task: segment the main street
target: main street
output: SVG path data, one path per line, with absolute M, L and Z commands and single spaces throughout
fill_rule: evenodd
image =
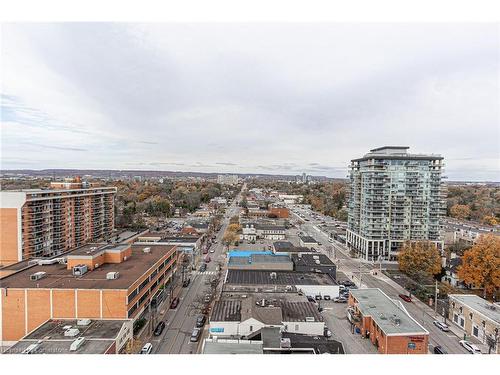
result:
M 153 345 L 153 352 L 160 354 L 191 354 L 199 352 L 203 338 L 201 336 L 198 342 L 190 342 L 191 334 L 195 326 L 196 319 L 201 313 L 198 307 L 201 302 L 207 293 L 211 293 L 210 280 L 216 276 L 218 263 L 225 261 L 225 250 L 222 242 L 222 238 L 231 217 L 239 214 L 240 209 L 237 204 L 241 197 L 238 195 L 227 209 L 222 221 L 222 226 L 216 236 L 217 243 L 214 243 L 210 249 L 215 251 L 207 255 L 212 259 L 207 265 L 206 271 L 200 273 L 198 270 L 201 264 L 197 265 L 196 271 L 188 272 L 185 277 L 191 277 L 191 282 L 188 288 L 182 288 L 179 294 L 180 302 L 176 309 L 169 309 L 168 302 L 164 304 L 163 310 L 166 310 L 163 319 L 166 323 L 166 327 L 162 334 L 158 337 L 152 337 L 150 341 Z
M 337 265 L 339 271 L 343 273 L 360 286 L 360 277 L 361 279 L 361 287 L 374 288 L 379 288 L 391 298 L 401 302 L 408 313 L 424 327 L 430 334 L 430 343 L 432 347 L 439 345 L 445 349 L 448 353 L 454 353 L 463 354 L 468 353 L 464 348 L 460 346 L 459 341 L 463 337 L 459 337 L 452 332 L 443 332 L 433 324 L 433 320 L 444 320 L 441 316 L 435 315 L 433 310 L 422 302 L 414 298 L 411 303 L 404 302 L 399 298 L 399 294 L 403 293 L 408 294 L 408 292 L 384 275 L 379 272 L 375 273 L 379 268 L 380 264 L 367 263 L 350 257 L 348 249 L 341 243 L 336 241 L 330 242 L 327 234 L 321 230 L 320 221 L 315 219 L 311 214 L 311 211 L 302 211 L 305 217 L 309 220 L 301 225 L 301 230 L 314 238 L 321 243 L 319 251 L 331 257 Z M 304 221 L 301 217 L 293 213 L 299 220 Z M 332 246 L 332 252 L 327 248 Z

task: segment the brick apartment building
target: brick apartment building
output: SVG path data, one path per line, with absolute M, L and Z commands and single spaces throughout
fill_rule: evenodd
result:
M 97 242 L 112 235 L 114 227 L 114 197 L 117 189 L 113 187 L 98 187 L 84 188 L 82 183 L 77 180 L 70 182 L 57 182 L 51 184 L 51 189 L 37 189 L 4 191 L 0 192 L 0 265 L 9 265 L 25 259 L 55 256 L 90 242 Z
M 28 262 L 28 265 L 0 279 L 0 345 L 9 345 L 21 339 L 50 319 L 136 319 L 149 305 L 152 299 L 157 297 L 169 283 L 176 269 L 177 259 L 176 246 L 153 244 L 146 245 L 120 244 L 115 245 L 105 244 L 87 244 L 69 253 L 63 258 L 54 258 Z
M 379 289 L 373 288 L 366 289 L 351 290 L 349 295 L 348 306 L 348 319 L 353 325 L 353 329 L 357 329 L 362 336 L 369 338 L 372 343 L 377 347 L 379 353 L 384 354 L 427 354 L 428 348 L 429 332 L 406 312 L 399 301 L 394 301 Z

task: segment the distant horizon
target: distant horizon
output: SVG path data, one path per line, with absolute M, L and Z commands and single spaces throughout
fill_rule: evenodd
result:
M 281 177 L 297 177 L 302 175 L 302 173 L 293 174 L 277 173 L 276 174 L 266 173 L 238 172 L 210 172 L 196 171 L 174 170 L 137 169 L 115 169 L 77 168 L 45 168 L 41 169 L 0 169 L 0 174 L 20 172 L 39 172 L 52 171 L 61 172 L 65 171 L 84 172 L 92 171 L 97 172 L 120 172 L 131 173 L 135 172 L 140 173 L 179 173 L 189 175 L 189 174 L 212 175 L 233 175 L 256 176 Z M 491 183 L 500 184 L 500 180 L 470 180 L 466 179 L 458 180 L 451 180 L 445 177 L 442 183 L 459 182 L 486 183 Z M 318 175 L 306 174 L 309 176 L 316 178 L 334 180 L 349 180 L 349 177 L 333 177 L 322 175 Z

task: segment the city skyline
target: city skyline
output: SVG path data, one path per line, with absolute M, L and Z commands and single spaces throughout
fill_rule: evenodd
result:
M 408 145 L 412 152 L 442 154 L 445 164 L 444 173 L 449 180 L 498 181 L 498 118 L 498 92 L 495 78 L 498 74 L 497 29 L 494 25 L 450 24 L 446 25 L 348 24 L 82 24 L 2 24 L 2 47 L 4 79 L 2 90 L 2 169 L 48 169 L 63 168 L 86 169 L 159 170 L 213 173 L 302 174 L 346 178 L 350 160 L 368 149 L 389 145 Z

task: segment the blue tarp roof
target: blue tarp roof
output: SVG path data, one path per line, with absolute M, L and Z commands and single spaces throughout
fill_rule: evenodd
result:
M 268 251 L 242 250 L 243 251 L 237 250 L 233 250 L 228 253 L 228 257 L 230 258 L 234 256 L 237 257 L 249 257 L 253 254 L 270 255 L 274 254 L 273 253 L 272 251 Z

